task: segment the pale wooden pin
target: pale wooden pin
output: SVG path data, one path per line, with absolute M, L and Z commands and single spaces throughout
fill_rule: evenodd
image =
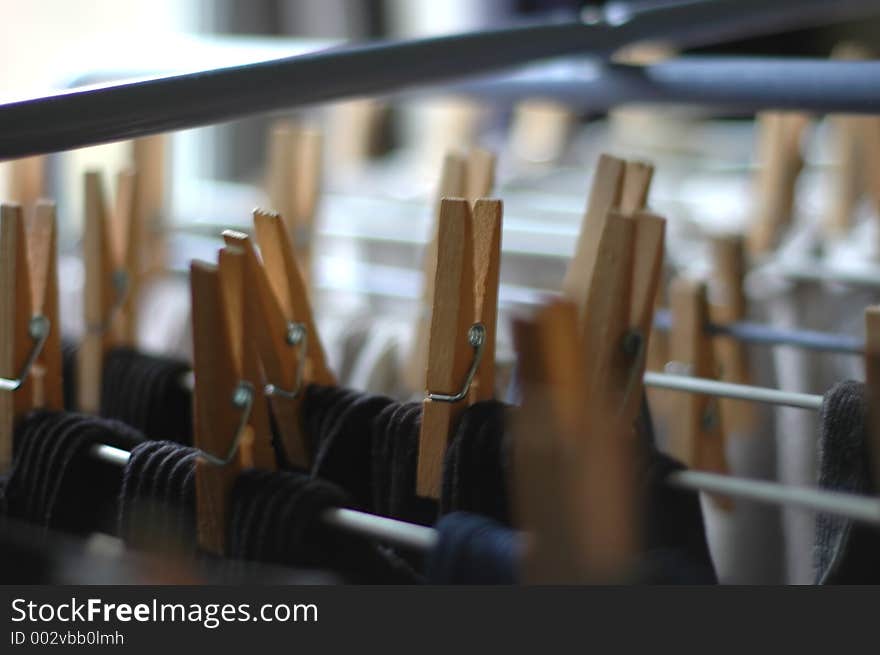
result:
M 83 294 L 85 331 L 77 356 L 78 374 L 78 407 L 81 412 L 96 413 L 100 410 L 101 386 L 104 356 L 116 341 L 112 324 L 119 291 L 114 284 L 115 268 L 101 176 L 98 172 L 88 172 L 85 177 L 85 220 L 83 238 L 83 258 L 85 273 Z
M 436 197 L 435 219 L 431 228 L 431 235 L 426 245 L 423 260 L 423 289 L 413 339 L 403 374 L 406 385 L 411 389 L 420 389 L 424 379 L 429 330 L 434 293 L 434 274 L 436 267 L 440 204 L 444 198 L 466 198 L 472 202 L 479 198 L 489 196 L 495 181 L 495 155 L 487 150 L 474 148 L 466 156 L 452 151 L 445 156 Z
M 46 156 L 31 156 L 9 162 L 9 180 L 8 199 L 26 208 L 33 207 L 40 198 L 44 196 L 46 160 Z
M 270 133 L 268 172 L 268 186 L 270 202 L 274 210 L 282 216 L 295 248 L 297 259 L 307 280 L 310 276 L 311 266 L 311 245 L 313 240 L 315 215 L 320 192 L 323 151 L 323 139 L 320 132 L 294 125 L 288 122 L 281 122 L 274 125 Z
M 710 317 L 714 322 L 722 324 L 747 320 L 747 299 L 744 288 L 744 280 L 747 270 L 745 239 L 740 235 L 724 235 L 715 237 L 711 241 L 712 250 L 713 270 L 709 296 Z M 714 351 L 721 380 L 740 384 L 752 384 L 747 347 L 738 340 L 730 337 L 720 336 L 713 338 Z M 753 403 L 729 399 L 720 399 L 722 425 L 725 434 L 748 433 L 754 426 L 755 415 Z
M 268 406 L 262 389 L 269 383 L 280 389 L 291 391 L 296 387 L 299 364 L 305 346 L 305 362 L 302 383 L 335 384 L 335 379 L 328 367 L 306 292 L 283 221 L 278 215 L 256 210 L 254 216 L 263 256 L 262 263 L 250 239 L 242 233 L 225 232 L 224 237 L 228 244 L 237 244 L 244 253 L 243 279 L 246 289 L 244 304 L 246 333 L 245 358 L 243 364 L 245 378 L 257 386 L 257 401 Z M 309 448 L 298 417 L 303 395 L 293 399 L 273 396 L 270 400 L 287 458 L 292 464 L 307 467 L 310 461 Z M 264 466 L 274 468 L 274 454 L 271 450 L 271 433 L 267 412 L 255 427 L 255 458 Z M 305 329 L 305 343 L 298 345 L 288 342 L 289 328 L 292 323 L 301 323 Z
M 716 367 L 710 338 L 704 330 L 709 318 L 706 285 L 700 280 L 678 277 L 671 283 L 670 292 L 672 316 L 671 345 L 671 355 L 674 361 L 687 367 L 690 376 L 712 379 L 716 378 Z M 721 424 L 717 400 L 707 395 L 694 393 L 681 393 L 671 443 L 673 454 L 690 468 L 698 470 L 719 473 L 728 473 L 724 434 Z M 727 499 L 715 498 L 722 507 L 728 507 L 730 503 Z
M 241 418 L 241 410 L 232 400 L 242 378 L 234 355 L 236 350 L 229 322 L 230 315 L 218 267 L 203 262 L 193 261 L 190 270 L 193 329 L 194 413 L 194 444 L 198 448 L 221 457 L 228 453 L 234 441 Z M 196 466 L 197 530 L 200 548 L 222 556 L 225 547 L 226 519 L 229 492 L 245 461 L 246 451 L 240 451 L 227 466 L 218 466 L 200 458 Z M 232 253 L 227 249 L 221 252 L 221 261 Z M 251 438 L 249 434 L 245 434 L 245 441 Z
M 43 315 L 48 320 L 49 330 L 46 340 L 34 364 L 34 371 L 36 383 L 36 406 L 52 410 L 63 410 L 63 370 L 61 348 L 61 327 L 59 311 L 59 288 L 57 258 L 57 226 L 55 206 L 51 201 L 39 200 L 31 219 L 27 223 L 28 255 L 31 272 L 32 294 L 32 315 Z
M 169 147 L 169 137 L 166 133 L 134 139 L 133 144 L 133 167 L 137 174 L 137 190 L 135 194 L 136 208 L 133 214 L 135 223 L 130 237 L 141 254 L 141 269 L 137 274 L 148 279 L 153 276 L 163 274 L 166 268 L 168 231 L 164 223 L 164 212 L 168 171 L 166 164 Z
M 625 162 L 612 156 L 603 154 L 597 164 L 586 211 L 584 215 L 574 253 L 562 284 L 563 295 L 577 302 L 580 316 L 584 315 L 588 291 L 599 250 L 599 242 L 608 212 L 613 208 L 620 205 L 624 174 Z
M 803 164 L 800 148 L 801 138 L 809 122 L 809 117 L 802 114 L 778 112 L 764 112 L 758 116 L 758 165 L 756 197 L 757 206 L 754 210 L 748 234 L 748 247 L 752 254 L 763 254 L 775 247 L 784 229 L 791 223 L 794 207 L 795 185 Z

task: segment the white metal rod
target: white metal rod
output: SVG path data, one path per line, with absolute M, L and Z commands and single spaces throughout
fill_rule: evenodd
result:
M 701 492 L 724 495 L 756 502 L 797 507 L 816 512 L 826 512 L 853 520 L 880 525 L 880 498 L 822 489 L 784 485 L 776 482 L 739 478 L 725 475 L 695 471 L 680 471 L 670 475 L 667 480 L 671 486 Z M 404 547 L 427 551 L 436 545 L 438 535 L 434 528 L 414 524 L 344 508 L 334 508 L 326 511 L 322 517 L 326 523 L 340 529 Z M 124 466 L 130 456 L 127 451 L 105 445 L 95 445 L 91 451 L 96 457 L 117 465 Z
M 346 531 L 368 536 L 384 542 L 389 542 L 402 547 L 428 551 L 435 545 L 437 538 L 436 529 L 345 508 L 328 509 L 321 518 L 325 523 Z M 100 459 L 119 466 L 125 466 L 130 456 L 128 451 L 107 445 L 99 444 L 92 447 L 92 454 Z
M 822 403 L 822 396 L 818 395 L 786 391 L 749 385 L 745 385 L 675 374 L 651 372 L 645 372 L 644 377 L 645 385 L 653 387 L 695 393 L 701 393 L 714 396 L 752 401 L 813 410 L 818 410 Z
M 718 494 L 766 503 L 798 507 L 817 512 L 827 512 L 854 520 L 877 524 L 880 523 L 880 498 L 808 487 L 783 485 L 775 482 L 738 478 L 725 475 L 694 471 L 680 471 L 670 475 L 668 480 L 671 485 L 681 488 L 709 493 Z

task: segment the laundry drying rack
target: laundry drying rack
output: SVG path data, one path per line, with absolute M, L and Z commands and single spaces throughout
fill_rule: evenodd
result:
M 617 2 L 603 12 L 584 12 L 579 20 L 514 26 L 509 28 L 435 38 L 340 47 L 277 60 L 128 82 L 103 84 L 0 105 L 0 159 L 12 159 L 204 125 L 299 106 L 367 95 L 424 92 L 425 86 L 502 102 L 537 96 L 559 100 L 576 109 L 603 110 L 624 102 L 687 103 L 749 112 L 766 109 L 793 109 L 876 114 L 880 105 L 880 62 L 714 57 L 686 57 L 644 66 L 614 64 L 609 56 L 622 47 L 647 41 L 661 41 L 685 48 L 880 13 L 880 1 L 775 0 L 689 0 L 639 10 Z M 880 499 L 684 470 L 669 477 L 672 485 L 697 491 L 805 508 L 880 525 Z M 333 509 L 323 519 L 333 526 L 411 548 L 429 549 L 437 539 L 433 529 L 347 509 Z M 819 397 L 666 374 L 646 373 L 646 383 L 665 388 L 817 409 Z M 507 68 L 568 55 L 597 57 L 592 74 L 555 75 L 553 64 L 510 74 Z M 780 343 L 792 338 L 742 323 L 715 327 L 717 333 L 752 342 Z M 803 336 L 799 345 L 836 352 L 861 353 L 861 344 L 816 334 Z M 124 466 L 129 453 L 104 444 L 93 448 L 95 457 Z

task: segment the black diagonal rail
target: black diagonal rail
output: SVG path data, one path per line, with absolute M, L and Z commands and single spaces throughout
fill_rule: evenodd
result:
M 575 54 L 607 56 L 624 45 L 658 39 L 682 47 L 712 44 L 739 37 L 770 33 L 880 12 L 880 0 L 695 0 L 629 14 L 619 13 L 582 21 L 531 25 L 427 39 L 349 46 L 259 63 L 71 91 L 0 105 L 0 160 L 62 150 L 231 120 L 247 115 L 357 96 L 384 93 L 505 69 L 535 60 Z

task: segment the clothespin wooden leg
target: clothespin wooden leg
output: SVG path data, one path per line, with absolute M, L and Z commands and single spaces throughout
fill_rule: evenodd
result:
M 19 380 L 34 346 L 34 339 L 30 336 L 32 314 L 30 269 L 27 256 L 28 252 L 23 212 L 20 206 L 4 204 L 0 209 L 0 375 L 7 380 Z M 34 407 L 34 391 L 32 381 L 29 376 L 16 388 L 0 388 L 0 471 L 7 471 L 12 462 L 14 427 L 20 417 Z
M 709 295 L 711 319 L 723 324 L 747 319 L 747 301 L 744 289 L 744 277 L 746 273 L 746 250 L 744 237 L 737 235 L 715 237 L 712 242 L 713 273 Z M 719 368 L 720 379 L 740 384 L 751 384 L 747 348 L 736 339 L 721 336 L 713 338 L 713 345 Z M 722 424 L 726 435 L 733 432 L 748 433 L 754 425 L 754 407 L 750 402 L 727 399 L 720 400 Z
M 38 367 L 39 371 L 39 382 L 35 384 L 37 395 L 35 402 L 36 406 L 54 410 L 63 410 L 63 394 L 61 340 L 57 262 L 57 233 L 55 205 L 47 201 L 39 201 L 28 227 L 28 252 L 31 271 L 33 315 L 46 317 L 49 333 L 35 364 L 35 382 Z
M 470 205 L 466 200 L 444 199 L 441 204 L 438 238 L 438 253 L 434 284 L 434 301 L 430 329 L 425 387 L 429 395 L 423 402 L 423 414 L 420 433 L 417 478 L 417 493 L 422 496 L 439 498 L 443 458 L 454 421 L 465 405 L 462 401 L 448 402 L 431 399 L 431 394 L 455 395 L 462 387 L 475 354 L 467 339 L 473 324 L 473 238 Z
M 434 276 L 437 264 L 437 246 L 439 231 L 439 214 L 443 198 L 464 198 L 466 193 L 467 161 L 460 155 L 453 152 L 445 155 L 436 201 L 435 221 L 423 255 L 423 276 L 424 284 L 411 347 L 404 375 L 407 385 L 412 389 L 420 389 L 424 381 L 425 370 L 427 363 L 426 358 L 434 294 Z
M 113 342 L 112 325 L 113 311 L 121 290 L 114 287 L 115 275 L 107 223 L 107 216 L 100 173 L 88 172 L 85 178 L 85 198 L 86 208 L 83 241 L 83 256 L 85 271 L 84 298 L 85 322 L 85 333 L 78 354 L 78 397 L 79 410 L 96 414 L 100 407 L 101 383 L 104 355 Z
M 633 474 L 634 442 L 621 433 L 630 429 L 622 417 L 601 406 L 605 399 L 589 395 L 586 386 L 584 345 L 580 339 L 576 305 L 560 300 L 541 309 L 533 321 L 515 321 L 514 330 L 524 394 L 523 405 L 517 417 L 514 446 L 514 495 L 518 522 L 530 537 L 523 577 L 531 583 L 573 583 L 621 581 L 630 571 L 636 553 L 635 488 Z M 608 423 L 596 417 L 613 417 Z
M 708 321 L 708 309 L 705 284 L 700 281 L 677 277 L 670 289 L 673 326 L 671 336 L 673 361 L 688 367 L 689 374 L 696 377 L 715 378 L 715 366 L 711 343 L 705 332 L 705 327 Z M 673 453 L 692 469 L 721 473 L 728 473 L 724 438 L 716 399 L 700 394 L 682 393 L 679 400 L 678 420 L 673 433 Z
M 225 547 L 227 505 L 229 492 L 242 466 L 240 452 L 233 452 L 236 440 L 249 440 L 249 428 L 242 424 L 249 404 L 248 389 L 242 387 L 238 368 L 234 358 L 234 346 L 228 319 L 229 315 L 218 268 L 198 261 L 192 263 L 190 274 L 192 297 L 194 372 L 195 380 L 194 403 L 194 446 L 222 460 L 233 451 L 230 461 L 223 466 L 200 457 L 196 468 L 197 526 L 199 545 L 210 552 L 222 555 Z

